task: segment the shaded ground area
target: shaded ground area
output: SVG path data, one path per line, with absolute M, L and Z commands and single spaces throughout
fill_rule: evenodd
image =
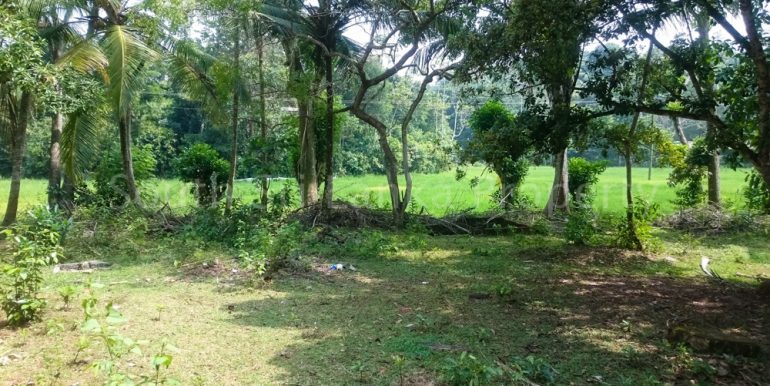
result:
M 306 247 L 315 269 L 303 274 L 276 274 L 269 283 L 253 281 L 231 262 L 232 250 L 169 239 L 105 249 L 95 242 L 70 250 L 70 254 L 96 256 L 116 263 L 112 269 L 89 274 L 67 273 L 53 275 L 46 291 L 52 305 L 46 321 L 24 331 L 0 330 L 0 356 L 14 355 L 0 370 L 2 384 L 97 383 L 98 379 L 85 364 L 70 364 L 77 347 L 79 311 L 77 306 L 65 311 L 55 293 L 59 286 L 91 279 L 107 284 L 100 292 L 101 302 L 114 301 L 130 322 L 120 328 L 124 335 L 148 340 L 143 356 L 129 356 L 122 360 L 128 371 L 138 374 L 150 371 L 149 357 L 165 338 L 179 348 L 169 372 L 184 384 L 440 384 L 450 362 L 466 350 L 485 363 L 512 363 L 528 356 L 556 369 L 556 384 L 768 384 L 770 377 L 767 361 L 770 314 L 751 284 L 726 275 L 729 281 L 723 284 L 708 282 L 698 274 L 697 262 L 703 252 L 714 256 L 716 270 L 758 272 L 768 269 L 763 256 L 770 243 L 760 235 L 744 238 L 748 250 L 731 250 L 729 237 L 719 246 L 701 242 L 680 250 L 680 239 L 673 235 L 658 254 L 647 256 L 613 250 L 570 247 L 557 238 L 543 236 L 469 237 L 431 237 L 410 234 L 366 233 L 337 242 L 309 243 Z M 766 353 L 759 357 L 701 353 L 672 344 L 666 339 L 673 323 L 695 329 L 706 328 L 757 342 Z M 81 354 L 86 363 L 105 356 L 96 346 Z M 357 270 L 329 271 L 333 263 L 353 264 Z

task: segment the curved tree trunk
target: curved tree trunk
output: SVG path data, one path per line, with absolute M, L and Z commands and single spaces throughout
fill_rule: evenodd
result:
M 692 145 L 687 139 L 685 134 L 680 124 L 679 118 L 677 117 L 671 117 L 672 123 L 678 138 L 681 144 L 687 146 L 689 149 Z
M 61 180 L 61 154 L 60 143 L 63 126 L 63 114 L 57 112 L 52 119 L 51 132 L 51 141 L 49 151 L 50 156 L 49 165 L 48 198 L 48 203 L 49 209 L 61 205 L 61 197 L 62 193 Z
M 551 217 L 558 211 L 568 212 L 569 208 L 568 199 L 569 195 L 568 186 L 568 149 L 566 147 L 558 153 L 554 155 L 555 159 L 554 163 L 555 173 L 554 180 L 548 201 L 545 210 L 546 217 Z
M 378 140 L 384 156 L 386 177 L 388 182 L 391 205 L 395 223 L 399 226 L 403 224 L 405 220 L 405 212 L 402 207 L 403 206 L 401 198 L 398 177 L 398 162 L 393 151 L 388 141 L 387 131 L 383 129 L 377 128 Z
M 11 175 L 11 182 L 6 210 L 2 224 L 4 226 L 8 226 L 14 223 L 17 217 L 19 199 L 20 195 L 21 181 L 23 173 L 23 160 L 26 148 L 26 134 L 33 104 L 33 97 L 31 93 L 27 92 L 23 92 L 21 96 L 19 107 L 19 114 L 15 119 L 15 123 L 11 139 L 12 168 Z
M 141 207 L 141 199 L 134 175 L 132 149 L 131 129 L 130 125 L 131 119 L 131 112 L 129 108 L 126 114 L 120 117 L 119 122 L 119 128 L 121 155 L 125 183 L 129 200 L 136 205 Z

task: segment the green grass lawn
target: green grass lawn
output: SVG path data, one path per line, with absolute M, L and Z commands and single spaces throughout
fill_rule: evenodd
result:
M 665 233 L 660 254 L 645 255 L 614 250 L 577 248 L 553 236 L 516 235 L 503 237 L 430 237 L 412 234 L 340 231 L 344 244 L 311 242 L 304 246 L 307 256 L 315 256 L 316 270 L 296 275 L 276 275 L 270 283 L 253 284 L 232 273 L 235 252 L 219 245 L 187 239 L 147 236 L 142 226 L 99 224 L 88 237 L 74 233 L 64 248 L 70 260 L 101 259 L 116 263 L 111 269 L 92 273 L 49 274 L 43 292 L 50 304 L 43 321 L 23 330 L 0 329 L 0 355 L 10 355 L 11 361 L 0 369 L 3 384 L 99 384 L 104 380 L 87 365 L 108 356 L 97 342 L 77 356 L 80 361 L 73 364 L 79 335 L 81 293 L 66 310 L 55 291 L 63 285 L 82 286 L 87 279 L 106 285 L 98 291 L 101 306 L 112 300 L 128 320 L 118 328 L 123 336 L 145 341 L 141 355 L 131 354 L 117 362 L 132 375 L 152 373 L 149 360 L 164 340 L 179 348 L 167 373 L 185 385 L 269 385 L 438 384 L 446 374 L 449 359 L 458 360 L 461 351 L 468 351 L 485 364 L 510 363 L 529 356 L 556 369 L 556 384 L 661 385 L 666 384 L 734 384 L 745 376 L 760 384 L 770 382 L 765 360 L 700 356 L 676 349 L 665 341 L 667 322 L 678 318 L 757 338 L 767 347 L 768 308 L 757 306 L 752 286 L 736 284 L 721 286 L 707 282 L 697 270 L 701 255 L 712 256 L 715 270 L 730 280 L 745 280 L 734 273 L 770 274 L 770 239 L 763 235 L 720 236 L 697 238 Z M 353 263 L 357 271 L 328 272 L 328 263 Z M 360 239 L 378 237 L 377 249 L 364 248 Z M 727 374 L 717 379 L 715 373 L 724 364 Z M 501 297 L 496 294 L 502 287 L 510 292 Z M 534 372 L 529 379 L 545 384 Z M 403 365 L 397 365 L 393 357 L 403 358 Z
M 414 190 L 413 195 L 417 209 L 424 207 L 428 213 L 439 216 L 452 212 L 471 208 L 477 211 L 483 211 L 492 207 L 490 196 L 497 188 L 496 176 L 479 167 L 469 168 L 464 180 L 456 181 L 454 171 L 437 174 L 414 174 Z M 335 183 L 336 198 L 369 204 L 374 202 L 385 207 L 389 202 L 386 178 L 379 175 L 336 178 Z M 674 211 L 675 190 L 666 184 L 670 169 L 653 169 L 652 179 L 648 181 L 646 168 L 636 168 L 634 172 L 636 195 L 660 204 L 662 212 L 667 213 Z M 625 205 L 625 168 L 610 168 L 602 175 L 595 189 L 597 196 L 595 203 L 596 209 L 603 213 L 621 213 Z M 144 183 L 143 192 L 163 202 L 169 202 L 174 208 L 184 208 L 194 204 L 188 185 L 175 180 L 157 180 Z M 539 207 L 545 205 L 553 178 L 553 167 L 532 167 L 520 190 Z M 744 179 L 747 170 L 733 170 L 724 168 L 721 173 L 723 198 L 726 202 L 741 203 L 740 191 L 745 185 Z M 46 184 L 45 180 L 23 180 L 21 206 L 27 207 L 45 202 Z M 253 183 L 237 182 L 235 196 L 247 202 L 257 199 L 259 194 Z M 0 216 L 4 211 L 9 185 L 8 179 L 0 180 Z M 471 188 L 469 181 L 475 177 L 479 177 L 479 183 L 475 188 Z M 286 182 L 278 181 L 271 188 L 276 189 Z

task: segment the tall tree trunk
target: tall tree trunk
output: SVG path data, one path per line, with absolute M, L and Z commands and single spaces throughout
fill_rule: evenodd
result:
M 61 185 L 61 154 L 60 143 L 63 126 L 63 114 L 56 112 L 52 119 L 51 132 L 51 141 L 49 151 L 50 156 L 49 165 L 48 200 L 48 206 L 51 208 L 61 205 L 62 186 Z
M 633 184 L 633 163 L 631 151 L 627 145 L 623 155 L 624 156 L 626 172 L 626 190 L 627 210 L 626 212 L 629 241 L 632 243 L 634 248 L 638 250 L 642 250 L 643 246 L 637 234 L 634 207 L 633 190 L 632 192 Z
M 70 211 L 74 209 L 75 193 L 75 184 L 71 177 L 65 173 L 63 173 L 62 194 L 60 198 L 60 204 L 62 208 L 65 208 Z
M 569 194 L 568 187 L 568 149 L 566 147 L 558 153 L 554 155 L 555 159 L 554 163 L 555 173 L 554 179 L 548 202 L 545 211 L 546 217 L 551 217 L 558 211 L 563 211 L 568 212 L 569 208 L 568 201 Z
M 627 225 L 629 234 L 627 235 L 633 247 L 638 250 L 642 250 L 644 247 L 638 236 L 635 217 L 633 190 L 633 155 L 632 146 L 634 141 L 638 141 L 636 134 L 640 117 L 640 112 L 636 111 L 633 115 L 627 138 L 626 138 L 621 150 L 625 160 L 627 185 L 626 183 L 627 215 Z M 646 57 L 645 64 L 641 80 L 638 89 L 638 102 L 642 101 L 644 91 L 646 90 L 647 83 L 651 67 L 651 63 L 654 46 L 651 41 Z
M 129 109 L 124 115 L 119 118 L 119 129 L 121 153 L 122 163 L 125 182 L 129 200 L 134 204 L 140 207 L 142 206 L 140 195 L 134 175 L 133 160 L 132 154 L 131 121 L 131 110 Z
M 49 172 L 48 195 L 48 205 L 50 209 L 60 205 L 61 197 L 61 153 L 60 144 L 63 127 L 63 114 L 57 110 L 52 118 L 49 153 Z M 51 40 L 50 46 L 51 59 L 55 64 L 59 57 L 59 45 Z
M 11 182 L 6 210 L 2 224 L 4 226 L 8 226 L 14 223 L 17 217 L 19 199 L 20 195 L 21 181 L 23 174 L 23 163 L 26 147 L 26 134 L 31 114 L 33 103 L 33 95 L 29 92 L 24 91 L 21 96 L 18 113 L 15 119 L 11 141 L 11 153 L 12 161 Z
M 267 133 L 268 129 L 267 125 L 266 100 L 264 70 L 264 35 L 258 30 L 257 45 L 258 69 L 259 93 L 260 129 L 260 139 L 264 147 L 267 143 Z M 260 199 L 261 205 L 267 209 L 268 201 L 269 183 L 268 176 L 263 175 L 261 179 L 261 192 Z M 262 162 L 264 167 L 268 164 L 269 160 L 267 153 L 263 152 Z
M 327 54 L 324 62 L 325 68 L 326 90 L 326 116 L 325 116 L 327 131 L 325 141 L 325 147 L 326 151 L 325 158 L 325 180 L 322 204 L 322 209 L 327 209 L 332 206 L 333 196 L 334 146 L 334 94 L 333 71 L 333 58 Z
M 398 162 L 393 151 L 388 141 L 387 131 L 383 128 L 376 128 L 379 143 L 384 156 L 386 177 L 388 182 L 389 191 L 393 215 L 395 223 L 399 226 L 403 224 L 405 219 L 405 214 L 402 208 L 402 203 L 398 179 Z
M 714 149 L 709 160 L 707 181 L 708 189 L 708 204 L 715 207 L 721 206 L 720 180 L 720 150 Z M 705 12 L 698 19 L 696 27 L 699 35 L 698 40 L 698 44 L 703 51 L 709 50 L 710 40 L 709 34 L 711 27 L 710 21 Z M 708 99 L 714 98 L 714 86 L 711 77 L 707 76 L 701 81 L 703 92 Z M 712 123 L 707 123 L 707 138 L 713 138 L 716 134 L 716 129 Z M 712 106 L 710 113 L 715 116 L 716 112 Z
M 300 155 L 298 176 L 299 178 L 303 206 L 308 206 L 318 202 L 318 182 L 316 170 L 316 143 L 314 123 L 313 104 L 313 97 L 303 97 L 298 99 L 300 132 Z
M 234 45 L 234 62 L 236 74 L 235 81 L 233 86 L 232 105 L 232 123 L 230 165 L 230 169 L 227 182 L 226 203 L 225 213 L 230 213 L 233 203 L 233 196 L 234 184 L 237 168 L 238 134 L 239 112 L 240 61 L 240 30 L 236 25 Z
M 721 207 L 721 183 L 720 181 L 721 157 L 718 151 L 714 151 L 711 155 L 708 167 L 708 204 L 714 207 Z

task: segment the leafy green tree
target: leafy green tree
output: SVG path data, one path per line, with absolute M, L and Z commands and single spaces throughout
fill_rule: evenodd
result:
M 599 175 L 603 173 L 607 167 L 607 161 L 591 162 L 583 158 L 578 157 L 570 158 L 569 165 L 569 191 L 573 203 L 580 205 L 591 204 L 592 193 L 591 188 L 599 181 Z
M 63 55 L 61 61 L 84 71 L 96 71 L 102 75 L 107 97 L 119 130 L 122 165 L 128 197 L 134 203 L 141 206 L 141 200 L 135 177 L 132 153 L 132 101 L 141 88 L 141 75 L 147 63 L 158 58 L 158 53 L 146 44 L 139 32 L 143 31 L 147 35 L 153 35 L 154 21 L 137 6 L 131 7 L 118 2 L 97 0 L 99 1 L 78 3 L 79 10 L 88 16 L 88 30 L 86 39 Z M 96 120 L 93 116 L 93 111 L 80 111 L 81 115 L 70 120 L 75 125 L 80 125 L 80 132 L 93 131 Z
M 192 192 L 197 198 L 200 206 L 214 205 L 221 199 L 226 187 L 228 175 L 230 168 L 229 162 L 222 158 L 214 148 L 206 144 L 199 143 L 194 145 L 182 152 L 176 163 L 176 167 L 180 177 L 184 182 L 193 182 Z
M 468 123 L 472 131 L 472 137 L 463 155 L 464 159 L 470 162 L 483 161 L 497 174 L 501 185 L 501 206 L 508 207 L 518 199 L 518 186 L 526 175 L 529 164 L 525 157 L 531 151 L 531 141 L 527 132 L 517 125 L 515 116 L 500 102 L 492 100 L 488 102 L 473 112 Z
M 675 71 L 660 84 L 655 95 L 640 102 L 612 100 L 614 106 L 648 113 L 703 121 L 709 124 L 709 148 L 722 146 L 733 150 L 752 165 L 766 184 L 770 184 L 770 66 L 766 54 L 767 40 L 763 38 L 767 26 L 761 22 L 769 13 L 761 4 L 747 0 L 731 2 L 715 2 L 703 0 L 673 3 L 662 1 L 651 1 L 642 11 L 633 1 L 620 2 L 618 8 L 622 16 L 612 27 L 612 34 L 626 37 L 629 42 L 641 39 L 649 40 L 665 57 Z M 685 14 L 687 7 L 696 9 L 699 15 L 707 15 L 709 20 L 703 22 L 703 26 L 716 25 L 727 32 L 728 39 L 721 42 L 706 42 L 706 27 L 702 39 L 675 39 L 669 44 L 665 44 L 654 34 L 657 28 Z
M 11 185 L 6 210 L 2 225 L 7 226 L 16 221 L 23 168 L 23 162 L 26 149 L 27 131 L 36 99 L 52 91 L 52 71 L 43 58 L 44 51 L 33 20 L 25 17 L 24 13 L 13 7 L 2 7 L 0 11 L 0 129 L 5 143 L 9 144 L 12 164 Z
M 98 196 L 102 199 L 104 204 L 111 206 L 123 205 L 128 202 L 135 202 L 131 198 L 128 183 L 125 178 L 122 155 L 124 154 L 121 149 L 114 146 L 103 154 L 101 159 L 94 172 L 94 185 Z M 156 161 L 150 147 L 135 147 L 132 149 L 134 169 L 135 183 L 140 184 L 144 181 L 151 179 L 155 177 L 154 173 L 156 169 Z
M 489 16 L 482 21 L 474 34 L 470 35 L 464 45 L 466 58 L 463 72 L 469 77 L 478 74 L 499 80 L 511 82 L 511 89 L 522 94 L 525 99 L 525 109 L 531 118 L 532 138 L 540 151 L 551 154 L 554 160 L 555 174 L 550 197 L 544 211 L 550 216 L 557 211 L 568 211 L 568 163 L 567 150 L 571 140 L 585 127 L 584 123 L 589 120 L 582 108 L 573 105 L 572 99 L 580 78 L 583 48 L 599 34 L 600 26 L 615 16 L 608 6 L 608 2 L 571 0 L 567 1 L 520 1 L 509 4 L 493 3 L 488 4 Z
M 274 31 L 281 37 L 287 57 L 291 80 L 289 90 L 296 98 L 299 106 L 300 146 L 300 180 L 304 206 L 317 201 L 317 187 L 311 186 L 318 183 L 318 173 L 319 163 L 324 169 L 324 191 L 321 203 L 324 208 L 330 208 L 333 198 L 334 154 L 335 132 L 324 130 L 323 146 L 316 146 L 318 130 L 313 127 L 318 121 L 315 117 L 318 111 L 313 106 L 323 87 L 325 107 L 322 111 L 324 127 L 333 127 L 335 120 L 335 68 L 348 63 L 338 58 L 339 55 L 349 56 L 357 50 L 358 45 L 342 34 L 352 25 L 353 19 L 361 13 L 366 3 L 354 1 L 320 0 L 317 6 L 304 4 L 300 1 L 290 1 L 282 3 L 267 2 L 261 6 L 261 13 L 272 22 Z M 320 154 L 316 152 L 319 148 L 325 152 Z

